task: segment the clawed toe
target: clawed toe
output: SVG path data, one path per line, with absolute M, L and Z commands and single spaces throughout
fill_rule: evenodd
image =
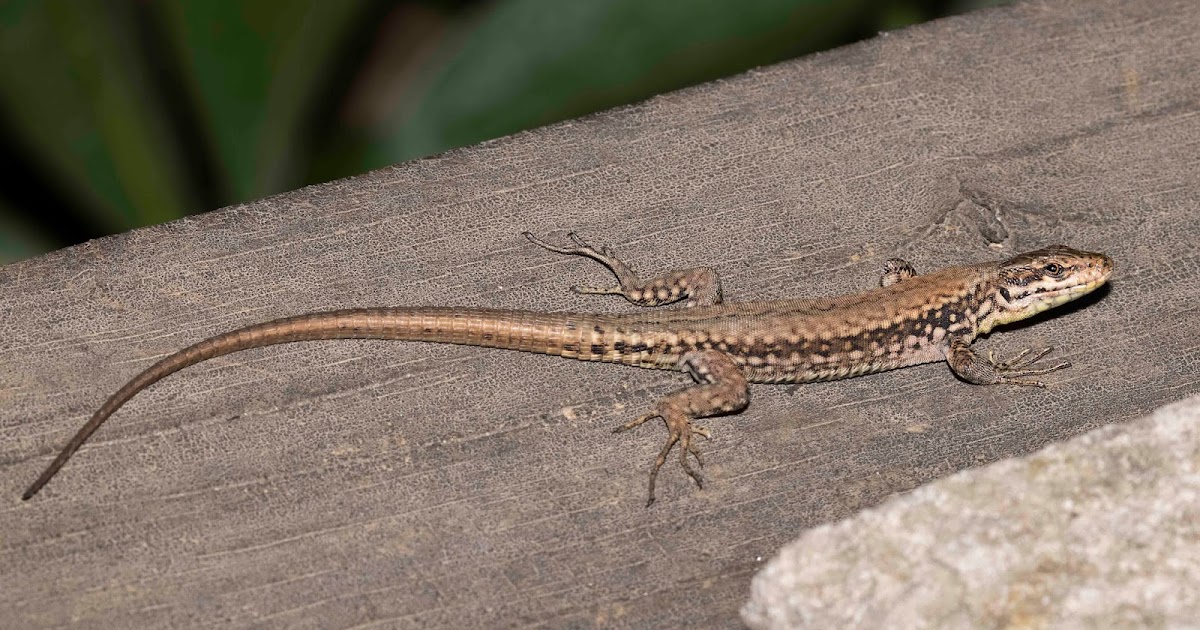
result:
M 568 237 L 581 249 L 592 249 L 590 245 L 580 236 L 574 231 L 568 232 Z
M 577 294 L 584 295 L 619 295 L 623 294 L 623 290 L 620 286 L 610 287 L 595 287 L 579 285 L 571 286 L 571 291 Z
M 637 427 L 654 418 L 661 417 L 658 412 L 649 412 L 613 429 L 613 433 L 618 433 L 630 430 Z
M 1028 367 L 1035 363 L 1053 351 L 1053 347 L 1045 347 L 1029 358 L 1025 358 L 1034 350 L 1027 348 L 1016 355 L 1006 360 L 1000 361 L 996 360 L 993 352 L 989 350 L 989 360 L 996 369 L 1001 370 L 1020 370 Z
M 689 476 L 696 483 L 698 488 L 703 488 L 703 481 L 699 474 L 690 465 L 688 461 L 689 454 L 696 457 L 698 463 L 702 468 L 703 464 L 698 455 L 697 448 L 691 441 L 692 436 L 690 429 L 685 429 L 681 434 L 679 442 L 679 461 L 680 465 Z
M 1070 367 L 1071 363 L 1067 361 L 1062 361 L 1054 365 L 1043 367 L 1035 367 L 1036 363 L 1053 351 L 1053 347 L 1045 347 L 1036 352 L 1027 348 L 1016 355 L 1006 360 L 996 360 L 994 354 L 990 350 L 988 356 L 989 362 L 992 366 L 1002 377 L 1004 383 L 1038 387 L 1046 387 L 1043 382 L 1035 380 L 1024 380 L 1023 377 L 1036 376 L 1046 374 Z
M 591 247 L 580 237 L 574 232 L 568 233 L 568 236 L 575 245 L 575 247 L 564 247 L 553 245 L 535 236 L 530 232 L 527 231 L 522 233 L 530 242 L 549 251 L 566 255 L 576 255 L 593 256 L 598 253 Z
M 665 464 L 672 449 L 678 445 L 679 450 L 678 461 L 682 469 L 696 484 L 698 488 L 703 488 L 703 478 L 688 460 L 689 455 L 694 459 L 699 467 L 703 468 L 704 462 L 698 447 L 693 441 L 693 437 L 698 435 L 707 439 L 711 438 L 709 430 L 703 427 L 693 426 L 687 417 L 670 410 L 664 411 L 657 410 L 642 415 L 614 429 L 614 433 L 624 432 L 637 427 L 654 418 L 662 418 L 667 426 L 669 434 L 667 439 L 654 461 L 649 475 L 647 508 L 655 502 L 655 486 L 658 473 Z

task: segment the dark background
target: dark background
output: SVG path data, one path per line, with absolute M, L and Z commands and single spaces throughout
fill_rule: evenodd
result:
M 4 156 L 0 194 L 0 264 L 88 239 L 350 175 L 639 100 L 660 93 L 868 37 L 882 31 L 1003 2 L 995 0 L 650 0 L 444 0 L 371 2 L 197 0 L 192 2 L 0 1 L 0 155 Z

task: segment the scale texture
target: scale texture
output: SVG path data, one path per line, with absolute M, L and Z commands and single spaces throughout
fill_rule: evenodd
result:
M 1160 1 L 1032 2 L 943 20 L 598 115 L 177 222 L 110 237 L 0 269 L 0 609 L 20 626 L 163 627 L 735 627 L 754 571 L 795 535 L 961 469 L 1017 456 L 1200 391 L 1200 81 L 1200 4 Z M 1074 368 L 1050 376 L 1050 389 L 971 387 L 938 363 L 834 383 L 751 387 L 751 407 L 740 416 L 707 421 L 706 487 L 698 491 L 678 468 L 663 469 L 654 508 L 644 509 L 647 464 L 661 446 L 661 429 L 610 433 L 685 381 L 681 375 L 486 349 L 375 341 L 312 342 L 252 350 L 196 366 L 154 385 L 115 415 L 42 494 L 24 503 L 19 495 L 96 406 L 135 373 L 169 352 L 239 325 L 316 310 L 370 306 L 437 305 L 611 312 L 635 310 L 617 298 L 573 295 L 567 287 L 609 282 L 603 269 L 535 248 L 520 235 L 526 229 L 558 242 L 569 229 L 613 248 L 642 274 L 703 265 L 718 268 L 728 300 L 822 297 L 874 287 L 887 258 L 906 258 L 920 270 L 993 259 L 1055 243 L 1108 253 L 1118 265 L 1110 289 L 976 343 L 1003 356 L 1026 346 L 1055 345 Z

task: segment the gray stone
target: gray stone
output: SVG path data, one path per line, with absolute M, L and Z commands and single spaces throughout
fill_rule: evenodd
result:
M 752 628 L 1192 628 L 1200 626 L 1200 427 L 1200 397 L 1193 397 L 1126 425 L 1105 427 L 1023 458 L 1008 460 L 940 480 L 841 522 L 808 531 L 768 563 L 753 580 L 751 598 L 742 615 Z

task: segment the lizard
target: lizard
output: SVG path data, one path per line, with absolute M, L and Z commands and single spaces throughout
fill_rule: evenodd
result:
M 1115 266 L 1110 256 L 1055 245 L 992 262 L 949 267 L 922 275 L 908 262 L 897 257 L 886 261 L 878 287 L 859 293 L 827 298 L 724 302 L 720 277 L 712 267 L 698 267 L 674 271 L 643 280 L 608 247 L 594 248 L 572 231 L 570 246 L 555 246 L 524 231 L 529 242 L 557 254 L 589 258 L 603 265 L 616 277 L 617 285 L 605 287 L 572 286 L 577 294 L 619 295 L 637 306 L 654 307 L 683 302 L 682 307 L 612 314 L 445 307 L 383 307 L 320 311 L 253 324 L 205 339 L 158 360 L 118 389 L 95 412 L 22 496 L 31 499 L 114 412 L 146 387 L 191 365 L 242 350 L 291 342 L 355 338 L 434 342 L 515 350 L 653 369 L 683 371 L 695 384 L 664 396 L 644 413 L 613 430 L 622 433 L 657 418 L 665 422 L 668 437 L 651 466 L 647 507 L 655 501 L 655 481 L 673 448 L 678 448 L 678 463 L 699 488 L 704 482 L 688 458 L 703 466 L 695 436 L 710 437 L 708 429 L 692 423 L 698 419 L 741 412 L 749 405 L 749 383 L 800 383 L 833 380 L 945 360 L 953 373 L 970 384 L 1045 387 L 1036 377 L 1070 367 L 1070 362 L 1038 363 L 1054 348 L 1027 349 L 1004 361 L 975 353 L 970 344 L 997 326 L 1023 320 L 1087 294 L 1107 282 Z

